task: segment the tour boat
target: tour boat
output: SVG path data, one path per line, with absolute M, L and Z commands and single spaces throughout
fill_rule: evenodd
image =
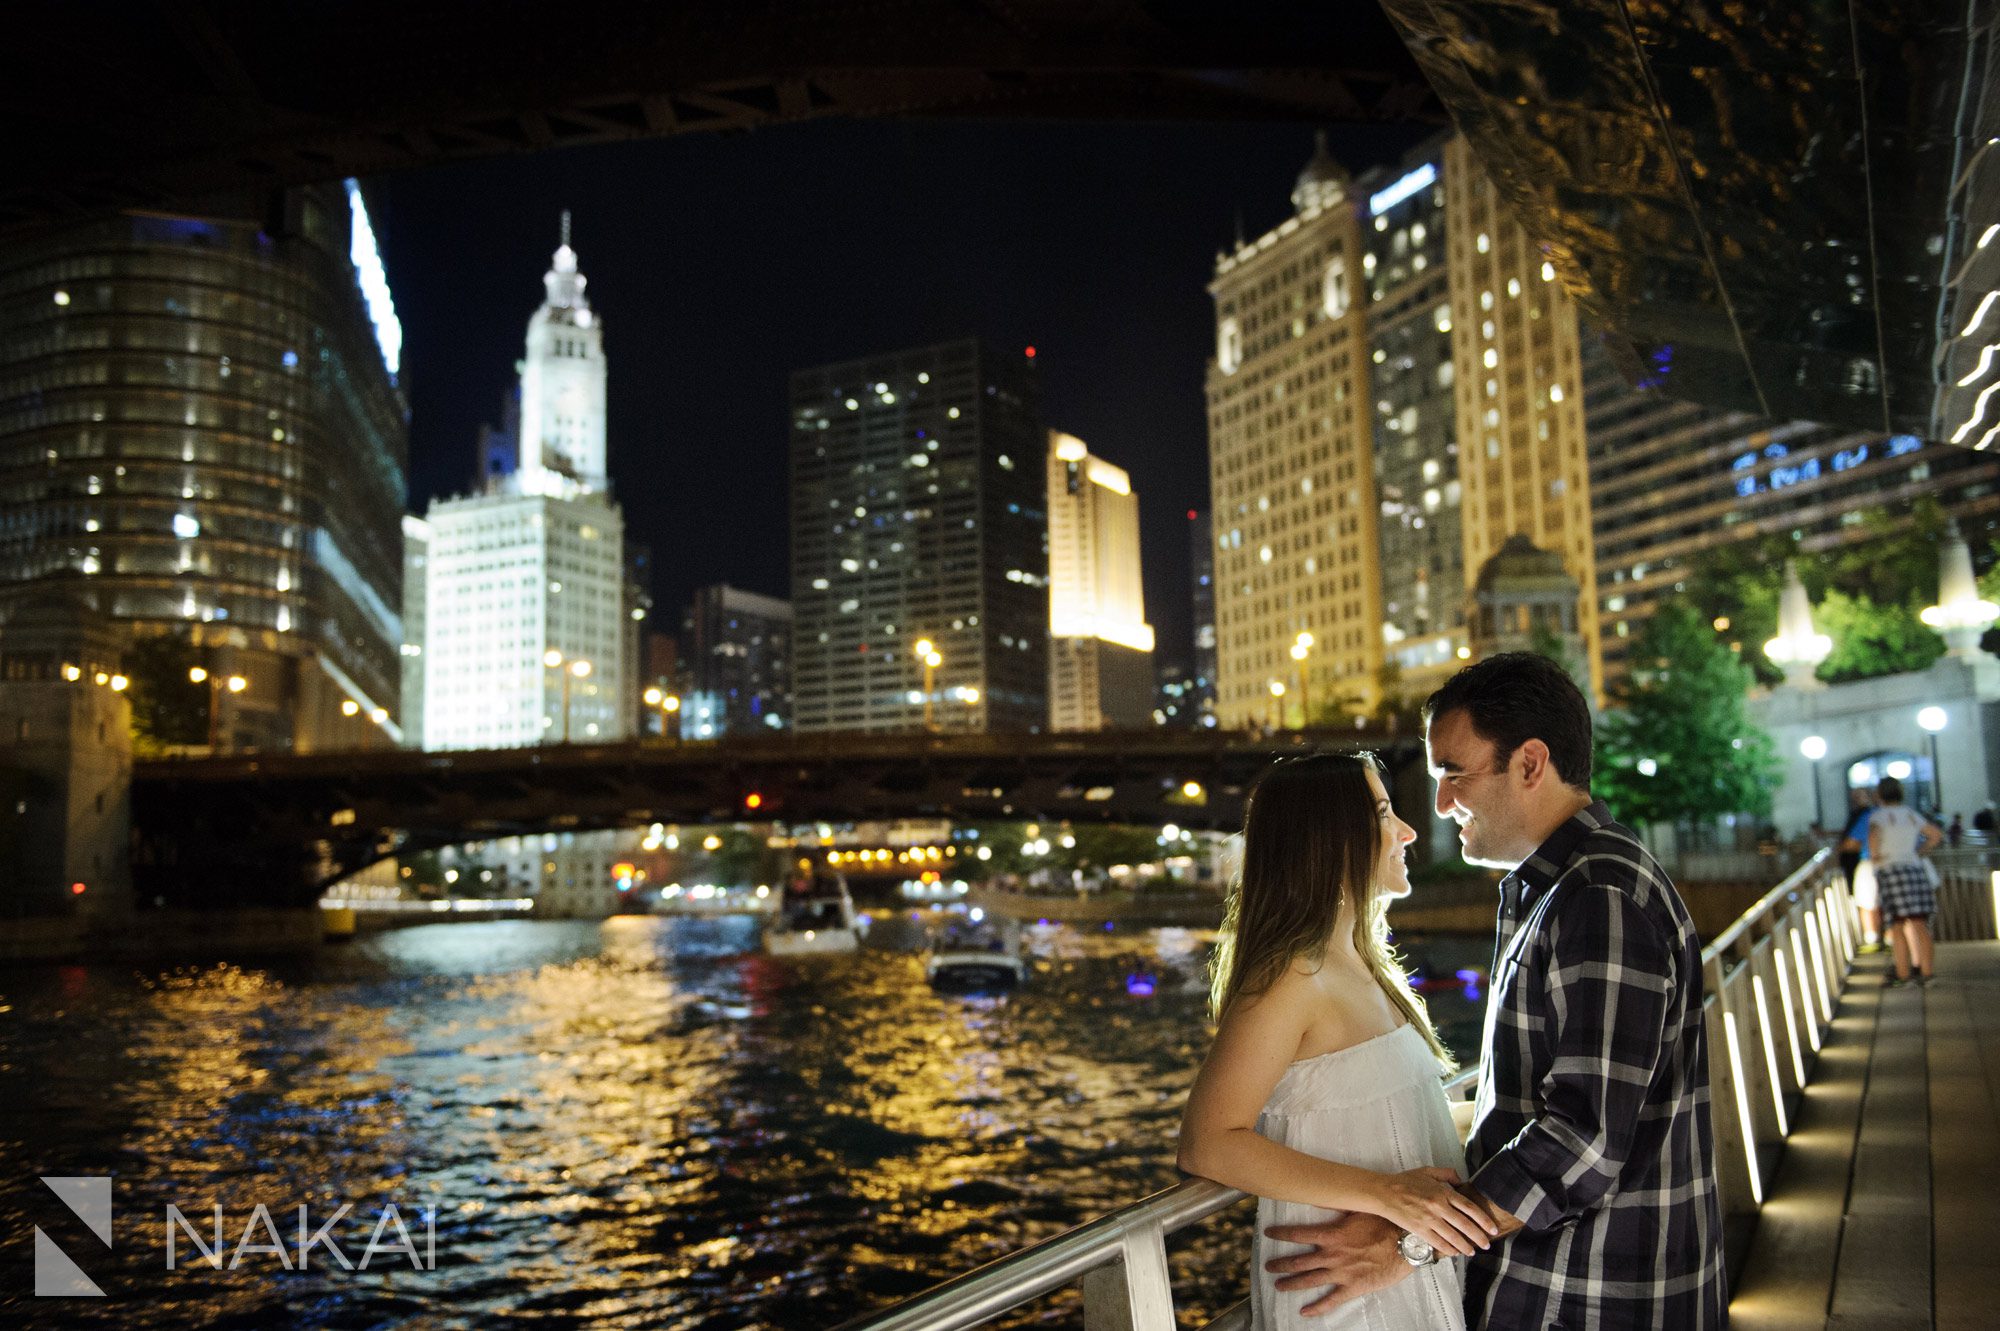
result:
M 1014 920 L 988 916 L 976 908 L 965 916 L 954 916 L 933 929 L 925 959 L 926 980 L 938 989 L 983 992 L 1010 989 L 1024 981 L 1028 972 L 1020 951 L 1019 926 Z
M 865 927 L 858 917 L 843 877 L 829 883 L 816 883 L 810 895 L 795 897 L 788 894 L 763 934 L 763 949 L 773 957 L 855 952 Z

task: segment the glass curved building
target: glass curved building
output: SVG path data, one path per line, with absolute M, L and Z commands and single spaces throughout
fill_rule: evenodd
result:
M 397 728 L 407 407 L 395 381 L 401 341 L 359 188 L 351 182 L 289 191 L 270 204 L 197 217 L 121 214 L 11 239 L 0 265 L 0 625 L 13 605 L 54 583 L 76 592 L 141 638 L 176 637 L 186 644 L 180 658 L 246 678 L 248 687 L 224 701 L 217 738 L 225 747 L 326 748 L 387 741 Z

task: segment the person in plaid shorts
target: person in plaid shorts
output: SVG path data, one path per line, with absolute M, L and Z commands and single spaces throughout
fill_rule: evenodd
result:
M 1881 917 L 1893 952 L 1894 974 L 1886 983 L 1893 988 L 1910 982 L 1913 964 L 1920 983 L 1928 985 L 1932 978 L 1933 948 L 1928 919 L 1937 911 L 1936 883 L 1923 857 L 1944 839 L 1936 825 L 1905 805 L 1902 783 L 1894 777 L 1884 777 L 1876 788 L 1877 804 L 1868 824 L 1869 858 L 1875 866 Z
M 1500 1238 L 1468 1260 L 1465 1283 L 1466 1325 L 1488 1329 L 1710 1331 L 1727 1325 L 1727 1297 L 1703 1013 L 1700 944 L 1686 908 L 1658 863 L 1590 792 L 1591 724 L 1588 704 L 1560 666 L 1537 654 L 1503 653 L 1460 671 L 1426 703 L 1428 765 L 1437 783 L 1436 813 L 1456 821 L 1466 861 L 1505 868 L 1465 1192 L 1497 1223 Z M 1310 1316 L 1406 1278 L 1421 1261 L 1393 1224 L 1376 1215 L 1351 1214 L 1328 1224 L 1271 1227 L 1269 1237 L 1311 1248 L 1267 1263 L 1281 1289 L 1328 1289 L 1304 1310 Z

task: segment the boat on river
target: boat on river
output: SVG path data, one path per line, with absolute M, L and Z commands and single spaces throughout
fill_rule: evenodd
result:
M 850 953 L 857 950 L 865 927 L 856 912 L 844 878 L 839 877 L 816 881 L 802 894 L 788 891 L 774 918 L 763 934 L 763 948 L 768 955 L 779 956 Z
M 954 915 L 933 928 L 924 958 L 926 979 L 935 989 L 965 992 L 991 992 L 1012 989 L 1025 980 L 1028 970 L 1021 954 L 1019 923 L 1009 918 L 989 916 L 977 908 L 965 915 Z

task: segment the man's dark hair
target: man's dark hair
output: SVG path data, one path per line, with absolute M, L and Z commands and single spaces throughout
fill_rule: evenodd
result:
M 1902 782 L 1893 776 L 1883 776 L 1875 789 L 1877 797 L 1884 805 L 1901 804 L 1905 796 Z
M 1449 713 L 1464 710 L 1476 732 L 1495 746 L 1496 771 L 1505 770 L 1516 750 L 1529 739 L 1540 739 L 1548 748 L 1552 765 L 1562 782 L 1582 790 L 1589 789 L 1592 767 L 1592 723 L 1588 702 L 1565 670 L 1551 659 L 1534 652 L 1509 652 L 1495 655 L 1458 671 L 1424 703 L 1426 725 Z

